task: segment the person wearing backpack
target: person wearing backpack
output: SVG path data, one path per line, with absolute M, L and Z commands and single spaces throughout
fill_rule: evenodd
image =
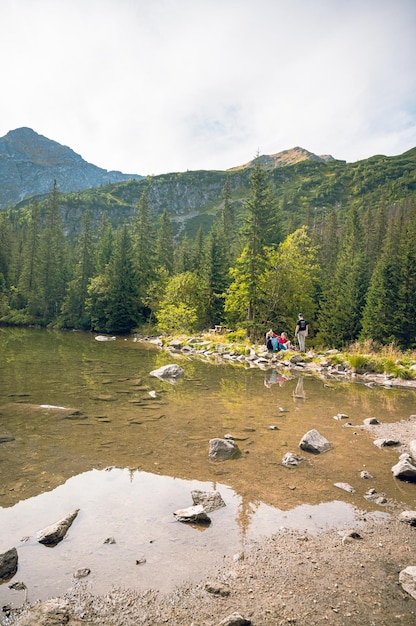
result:
M 308 335 L 308 322 L 304 319 L 303 314 L 299 314 L 298 319 L 295 330 L 295 337 L 297 337 L 299 343 L 299 347 L 301 352 L 305 352 L 305 339 Z

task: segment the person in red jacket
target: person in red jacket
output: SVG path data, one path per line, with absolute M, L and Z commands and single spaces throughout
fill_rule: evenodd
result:
M 291 346 L 290 341 L 287 336 L 286 332 L 282 332 L 280 336 L 278 338 L 278 350 L 289 350 Z

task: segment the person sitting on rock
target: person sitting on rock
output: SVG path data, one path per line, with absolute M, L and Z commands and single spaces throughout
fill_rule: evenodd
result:
M 288 350 L 291 348 L 291 344 L 285 332 L 282 332 L 280 336 L 278 338 L 278 350 Z
M 276 351 L 278 348 L 278 336 L 271 328 L 266 334 L 266 345 L 269 352 Z

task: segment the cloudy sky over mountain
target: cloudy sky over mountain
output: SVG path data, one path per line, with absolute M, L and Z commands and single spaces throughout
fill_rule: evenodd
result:
M 0 136 L 22 125 L 72 148 L 86 160 L 101 167 L 131 173 L 150 174 L 199 169 L 225 169 L 249 161 L 257 154 L 270 154 L 299 145 L 317 154 L 328 154 L 352 162 L 377 154 L 396 155 L 416 146 L 416 0 L 0 0 L 1 37 L 0 42 L 1 73 Z

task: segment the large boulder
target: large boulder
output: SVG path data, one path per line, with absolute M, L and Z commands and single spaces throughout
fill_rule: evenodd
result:
M 409 566 L 401 571 L 399 575 L 399 581 L 405 591 L 411 595 L 412 597 L 416 599 L 416 566 Z
M 224 461 L 232 459 L 239 455 L 239 451 L 238 447 L 233 440 L 224 439 L 218 438 L 214 438 L 209 441 L 210 448 L 209 451 L 209 459 L 216 461 Z
M 0 555 L 0 581 L 10 579 L 16 573 L 18 565 L 18 556 L 16 548 L 13 547 Z
M 408 481 L 412 482 L 416 482 L 416 465 L 412 457 L 408 453 L 404 453 L 399 456 L 399 461 L 396 465 L 392 467 L 393 476 L 399 479 Z
M 170 364 L 161 367 L 155 370 L 151 371 L 149 375 L 170 383 L 173 384 L 177 382 L 184 377 L 184 369 L 176 364 Z
M 302 450 L 310 452 L 317 454 L 323 453 L 331 449 L 331 445 L 328 440 L 321 435 L 316 429 L 312 429 L 305 434 L 300 441 L 299 446 Z

